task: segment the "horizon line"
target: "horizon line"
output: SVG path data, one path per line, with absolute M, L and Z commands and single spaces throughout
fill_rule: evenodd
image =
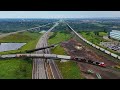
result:
M 30 17 L 26 18 L 21 18 L 23 17 L 19 18 L 15 17 L 16 18 L 10 17 L 6 17 L 8 18 L 0 18 L 1 19 L 74 19 L 78 18 L 76 19 L 87 18 L 120 18 L 120 17 L 75 17 L 63 18 L 56 18 L 58 17 L 52 18 L 42 18 L 44 17 L 38 18 L 35 17 L 31 18 L 32 17 L 28 18 Z

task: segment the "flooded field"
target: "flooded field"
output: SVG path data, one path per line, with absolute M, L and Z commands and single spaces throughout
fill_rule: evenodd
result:
M 16 50 L 20 48 L 27 43 L 0 43 L 0 52 L 12 50 Z

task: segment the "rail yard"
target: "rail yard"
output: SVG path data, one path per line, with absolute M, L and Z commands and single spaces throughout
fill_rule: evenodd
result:
M 80 68 L 80 69 L 85 77 L 86 78 L 97 78 L 95 74 L 95 73 L 99 73 L 100 74 L 102 78 L 106 79 L 113 78 L 120 78 L 119 73 L 120 75 L 120 72 L 115 71 L 111 69 L 110 68 L 111 67 L 116 65 L 118 64 L 114 62 L 109 60 L 105 57 L 104 56 L 100 56 L 93 52 L 95 51 L 91 50 L 85 46 L 84 46 L 79 42 L 73 39 L 70 40 L 66 42 L 62 43 L 62 45 L 65 49 L 68 54 L 69 55 L 75 57 L 77 56 L 82 57 L 86 59 L 91 59 L 89 60 L 104 62 L 106 66 L 106 68 L 102 68 L 97 66 L 88 64 L 86 63 L 78 62 L 78 64 Z M 94 72 L 94 74 L 87 74 L 88 69 L 89 70 L 93 70 Z M 81 47 L 81 49 L 77 48 L 76 47 L 76 46 Z M 109 69 L 107 68 L 108 67 L 109 67 Z
M 30 28 L 25 30 L 18 31 L 0 35 L 0 38 L 5 38 L 6 42 L 13 34 L 13 37 L 16 33 L 22 35 L 23 33 L 26 35 L 24 32 L 30 32 L 31 35 L 35 33 L 39 34 L 41 32 L 41 37 L 37 37 L 36 41 L 37 43 L 35 49 L 34 48 L 28 49 L 30 50 L 24 49 L 19 49 L 15 51 L 14 50 L 12 51 L 1 52 L 0 59 L 0 61 L 5 61 L 5 59 L 10 61 L 16 59 L 20 58 L 24 60 L 28 60 L 26 59 L 31 58 L 30 60 L 33 61 L 31 65 L 32 65 L 32 71 L 31 69 L 32 75 L 31 79 L 64 79 L 62 71 L 59 69 L 64 67 L 64 65 L 63 66 L 58 68 L 58 64 L 53 60 L 58 60 L 59 62 L 59 64 L 66 64 L 64 63 L 70 62 L 74 62 L 77 66 L 79 70 L 77 70 L 74 72 L 72 72 L 72 70 L 67 69 L 73 73 L 71 74 L 78 73 L 82 73 L 77 76 L 77 78 L 81 78 L 81 74 L 84 79 L 120 79 L 120 70 L 119 68 L 120 64 L 119 59 L 120 61 L 120 56 L 107 50 L 107 49 L 101 47 L 94 43 L 87 40 L 88 39 L 83 38 L 79 32 L 79 31 L 74 30 L 69 23 L 70 23 L 68 19 L 68 21 L 60 20 L 59 21 L 55 20 L 54 22 L 54 20 L 50 22 L 42 25 L 38 25 L 39 23 L 36 24 L 34 28 Z M 64 55 L 60 55 L 60 53 L 55 54 L 55 53 L 50 52 L 53 50 L 54 51 L 55 50 L 57 46 L 58 46 L 64 50 L 64 53 L 61 53 Z M 53 44 L 49 43 L 48 42 L 50 38 L 53 39 L 52 43 Z M 63 38 L 59 41 L 60 37 L 62 38 L 62 34 L 64 33 L 65 34 Z M 96 53 L 97 50 L 101 52 L 103 54 L 97 53 Z M 56 49 L 57 52 L 61 52 L 63 50 L 57 51 Z M 95 35 L 97 35 L 97 34 L 94 30 Z M 111 48 L 115 48 L 116 50 L 116 46 Z M 110 57 L 106 57 L 107 54 Z M 66 36 L 68 35 L 68 32 L 70 36 Z M 60 28 L 63 27 L 64 27 L 64 29 Z M 56 44 L 54 43 L 53 42 L 57 42 Z M 110 47 L 108 44 L 104 44 L 107 45 Z M 7 39 L 4 37 L 8 37 Z M 64 61 L 65 59 L 65 62 L 61 62 Z M 90 34 L 88 33 L 87 33 L 88 35 Z M 60 35 L 59 36 L 59 37 L 56 36 Z M 26 71 L 24 70 L 23 70 L 24 72 Z M 2 75 L 0 76 L 1 78 L 2 76 Z M 0 40 L 3 41 L 5 40 Z

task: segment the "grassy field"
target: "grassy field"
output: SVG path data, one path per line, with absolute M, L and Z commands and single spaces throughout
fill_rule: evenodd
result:
M 98 36 L 97 34 L 96 36 L 94 32 L 81 32 L 80 34 L 89 41 L 107 50 L 118 55 L 120 55 L 120 53 L 119 53 L 115 51 L 100 45 L 99 43 L 103 41 L 104 42 L 108 41 L 102 38 L 102 37 L 107 35 L 107 33 L 103 32 L 99 32 Z
M 77 63 L 71 61 L 65 62 L 56 61 L 56 63 L 64 79 L 81 79 L 82 78 L 81 73 L 78 66 L 77 67 Z M 61 41 L 64 41 L 70 39 L 71 35 L 70 37 L 70 34 L 68 34 L 57 32 L 56 36 L 55 36 L 48 40 L 49 44 L 57 43 Z M 59 45 L 53 49 L 51 49 L 52 53 L 57 54 L 65 55 L 66 53 L 63 48 Z
M 2 60 L 0 62 L 0 79 L 31 79 L 32 77 L 32 60 L 25 58 L 23 59 L 18 59 Z M 39 37 L 42 36 L 38 33 L 22 32 L 24 33 L 20 33 L 13 35 L 8 36 L 0 39 L 0 42 L 23 42 L 27 43 L 27 44 L 23 46 L 23 47 L 18 50 L 13 50 L 4 52 L 0 52 L 0 54 L 5 54 L 16 53 L 20 51 L 23 51 L 27 49 L 31 49 L 35 48 L 36 45 L 38 40 L 39 40 Z
M 49 38 L 49 42 L 48 40 L 49 44 L 53 44 L 57 43 L 68 40 L 71 36 L 69 35 L 71 34 L 68 34 L 57 32 L 55 36 L 50 39 Z
M 97 45 L 102 41 L 107 41 L 103 39 L 102 36 L 107 35 L 107 33 L 101 32 L 100 31 L 98 35 L 95 35 L 95 33 L 91 31 L 92 32 L 81 32 L 80 34 L 89 41 Z
M 99 36 L 103 37 L 104 36 L 108 35 L 108 33 L 104 32 L 99 32 Z
M 40 34 L 38 33 L 22 32 L 24 33 L 13 34 L 15 35 L 10 35 L 6 37 L 0 38 L 0 42 L 16 42 L 21 43 L 19 42 L 24 43 L 28 43 L 26 44 L 19 49 L 17 50 L 12 50 L 8 51 L 0 52 L 1 55 L 6 54 L 10 54 L 15 53 L 22 52 L 28 49 L 34 49 L 39 38 Z
M 97 54 L 101 56 L 103 56 L 107 58 L 109 60 L 111 60 L 118 63 L 118 59 L 115 58 L 99 50 L 86 43 L 82 40 L 78 38 L 76 38 L 79 42 L 80 40 L 80 44 L 81 43 L 88 48 L 92 50 Z M 100 45 L 99 44 L 99 46 L 100 46 Z
M 2 61 L 4 60 L 0 61 L 0 79 L 30 79 L 32 76 L 32 60 L 28 59 L 27 60 L 25 59 L 9 59 L 11 60 L 6 60 Z

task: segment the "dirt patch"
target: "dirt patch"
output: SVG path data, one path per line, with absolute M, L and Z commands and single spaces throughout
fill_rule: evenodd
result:
M 106 67 L 112 67 L 116 65 L 118 65 L 118 63 L 108 60 L 105 56 L 99 55 L 97 55 L 94 51 L 90 49 L 85 46 L 84 46 L 79 42 L 73 39 L 68 40 L 70 41 L 64 42 L 61 44 L 64 48 L 68 55 L 75 57 L 75 56 L 80 57 L 84 57 L 82 58 L 89 59 L 95 61 L 104 62 L 106 65 Z M 81 70 L 84 77 L 90 79 L 98 78 L 96 74 L 96 73 L 100 73 L 98 74 L 103 78 L 107 79 L 112 78 L 110 79 L 120 78 L 120 73 L 119 71 L 115 71 L 109 68 L 108 70 L 108 68 L 104 68 L 93 65 L 88 64 L 86 63 L 78 62 L 78 66 L 80 67 L 80 71 Z M 87 74 L 87 71 L 90 70 L 94 71 L 94 74 Z M 81 47 L 83 48 L 81 49 L 77 49 L 76 46 Z

